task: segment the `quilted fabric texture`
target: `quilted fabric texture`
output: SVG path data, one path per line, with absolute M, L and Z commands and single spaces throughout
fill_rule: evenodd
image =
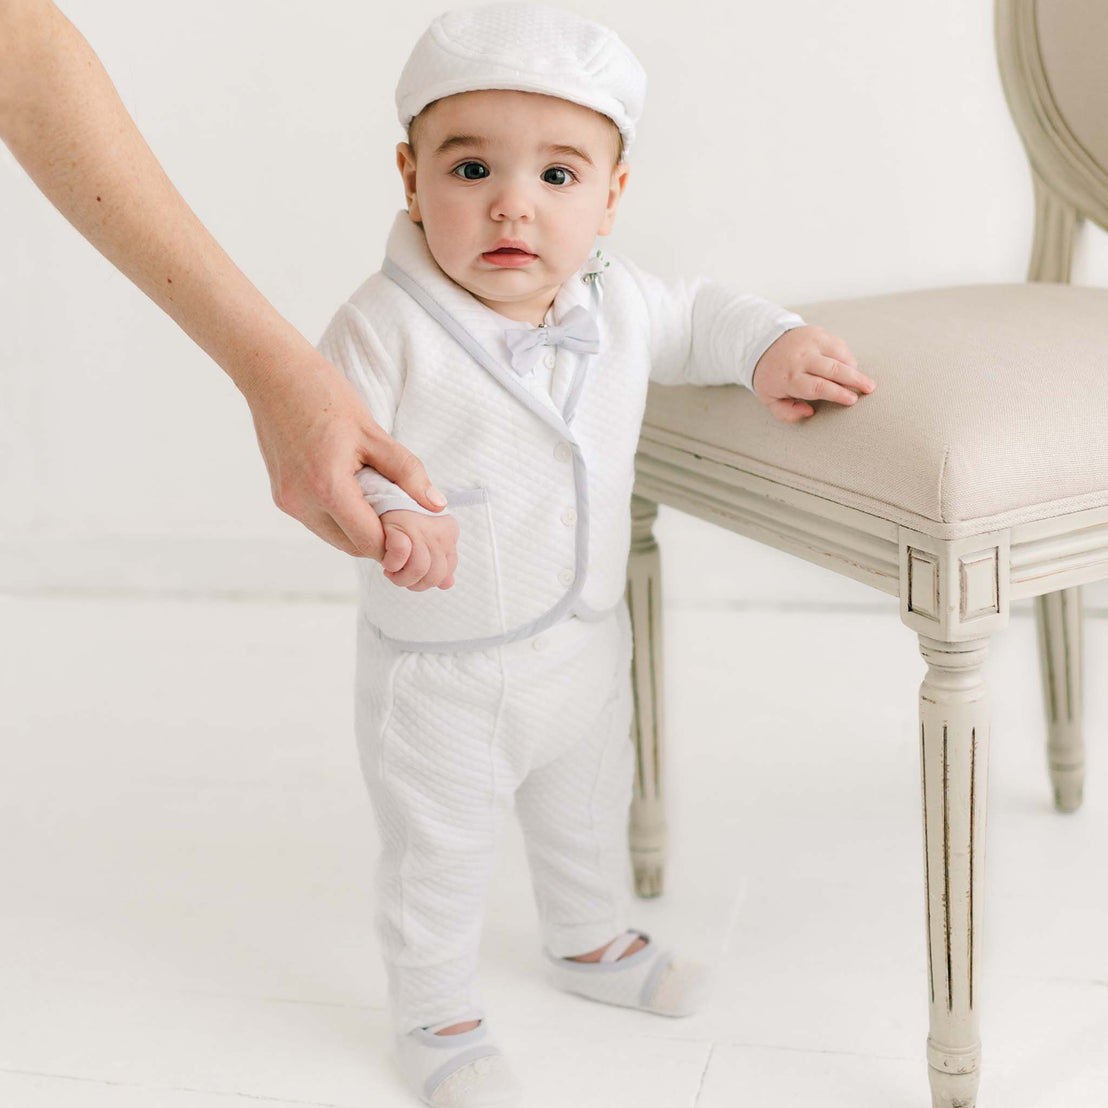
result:
M 747 381 L 759 356 L 783 331 L 802 322 L 799 317 L 754 296 L 740 296 L 707 281 L 662 281 L 615 257 L 604 275 L 600 319 L 600 352 L 583 364 L 572 360 L 569 374 L 586 373 L 572 424 L 563 419 L 553 399 L 532 384 L 530 392 L 510 367 L 505 332 L 510 323 L 449 280 L 432 260 L 422 230 L 400 212 L 389 240 L 387 255 L 458 322 L 502 368 L 510 390 L 481 365 L 405 290 L 381 273 L 370 278 L 339 311 L 319 345 L 324 354 L 347 374 L 380 424 L 416 453 L 448 500 L 466 493 L 465 506 L 456 509 L 460 531 L 456 584 L 450 589 L 414 593 L 387 582 L 377 563 L 358 561 L 366 613 L 386 637 L 407 644 L 476 640 L 522 628 L 552 610 L 575 589 L 583 616 L 611 610 L 623 597 L 630 536 L 630 503 L 636 448 L 649 378 L 668 384 Z M 576 306 L 592 307 L 589 285 L 575 278 L 562 287 L 552 309 L 555 323 Z M 579 447 L 587 475 L 585 498 L 578 496 L 569 444 Z M 549 418 L 543 420 L 524 404 L 524 397 L 545 405 Z M 557 360 L 583 357 L 560 350 Z
M 430 103 L 445 96 L 481 89 L 506 89 L 542 93 L 584 105 L 611 118 L 623 134 L 625 153 L 634 139 L 635 124 L 642 112 L 646 86 L 646 74 L 632 52 L 612 31 L 563 9 L 541 4 L 501 3 L 447 12 L 435 19 L 418 41 L 403 69 L 396 92 L 398 115 L 403 128 Z
M 809 420 L 789 426 L 772 419 L 754 397 L 739 390 L 651 389 L 645 419 L 645 435 L 676 435 L 699 444 L 697 453 L 946 539 L 1108 504 L 1108 407 L 1102 401 L 1108 373 L 1108 291 L 1064 285 L 1032 284 L 939 289 L 799 306 L 806 319 L 846 338 L 863 370 L 877 381 L 877 390 L 850 409 L 824 402 Z
M 382 842 L 376 888 L 377 925 L 389 977 L 391 1005 L 397 1032 L 484 1016 L 476 979 L 478 946 L 497 839 L 514 800 L 524 834 L 545 947 L 561 956 L 595 950 L 627 928 L 631 880 L 625 839 L 633 776 L 630 673 L 630 618 L 623 607 L 601 623 L 568 620 L 535 639 L 457 655 L 401 651 L 380 640 L 363 622 L 359 635 L 356 722 L 359 750 Z

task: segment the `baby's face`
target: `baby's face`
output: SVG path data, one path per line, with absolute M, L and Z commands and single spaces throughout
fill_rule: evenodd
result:
M 545 95 L 503 90 L 482 90 L 454 95 L 435 102 L 416 119 L 411 134 L 412 144 L 399 144 L 398 159 L 412 220 L 422 224 L 431 253 L 443 272 L 489 307 L 512 319 L 540 324 L 560 285 L 579 269 L 591 251 L 596 235 L 608 235 L 628 176 L 626 164 L 615 164 L 619 134 L 610 120 L 591 109 Z

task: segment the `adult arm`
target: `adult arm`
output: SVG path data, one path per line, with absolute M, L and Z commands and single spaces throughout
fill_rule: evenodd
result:
M 367 464 L 384 473 L 429 510 L 443 506 L 420 461 L 378 426 L 344 377 L 276 311 L 229 258 L 176 191 L 138 131 L 94 51 L 50 0 L 0 0 L 0 136 L 39 188 L 86 239 L 160 307 L 231 377 L 250 407 L 276 504 L 326 541 L 349 554 L 381 558 L 384 540 L 377 515 L 366 503 L 354 475 Z

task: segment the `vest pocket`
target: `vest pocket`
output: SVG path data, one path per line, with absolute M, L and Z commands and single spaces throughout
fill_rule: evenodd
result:
M 496 564 L 494 530 L 486 488 L 478 487 L 444 492 L 448 503 L 446 511 L 456 519 L 459 529 L 457 566 L 454 585 L 447 590 L 435 589 L 418 592 L 396 586 L 385 578 L 379 564 L 372 565 L 368 583 L 365 609 L 368 619 L 387 637 L 400 643 L 429 646 L 500 635 L 505 630 Z

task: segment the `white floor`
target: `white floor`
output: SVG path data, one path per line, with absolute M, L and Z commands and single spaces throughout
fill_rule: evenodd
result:
M 382 975 L 371 932 L 370 873 L 376 844 L 350 738 L 351 605 L 335 603 L 40 595 L 0 596 L 0 842 L 0 1104 L 14 1108 L 230 1108 L 259 1103 L 376 1108 L 413 1105 L 388 1063 Z M 486 928 L 484 971 L 489 1008 L 529 1090 L 528 1108 L 920 1108 L 929 1103 L 923 1057 L 926 1022 L 916 694 L 924 665 L 890 598 L 672 516 L 665 520 L 672 858 L 667 896 L 641 905 L 640 922 L 719 962 L 719 991 L 709 1011 L 673 1023 L 553 994 L 542 980 L 527 878 L 518 836 L 507 840 Z M 1108 773 L 1099 743 L 1108 711 L 1101 681 L 1089 680 L 1090 785 L 1083 811 L 1065 818 L 1050 809 L 1032 619 L 1024 607 L 995 642 L 988 668 L 994 699 L 983 1019 L 985 1062 L 979 1108 L 1099 1108 L 1108 1102 Z M 1087 672 L 1094 678 L 1108 664 L 1108 619 L 1087 621 Z M 757 593 L 736 593 L 727 569 L 741 557 L 759 570 Z

